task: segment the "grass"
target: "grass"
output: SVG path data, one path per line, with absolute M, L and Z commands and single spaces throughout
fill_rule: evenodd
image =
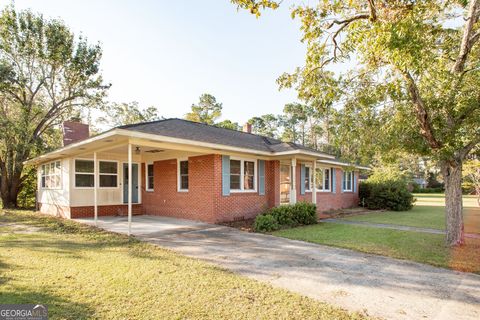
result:
M 316 225 L 276 231 L 273 235 L 327 245 L 351 249 L 359 251 L 419 262 L 441 267 L 462 271 L 472 272 L 480 274 L 480 239 L 467 238 L 465 246 L 453 249 L 445 246 L 443 235 L 375 228 L 361 225 L 348 225 L 329 223 L 321 223 Z M 444 201 L 441 195 L 416 195 L 419 200 L 416 205 L 411 211 L 403 212 L 377 212 L 347 217 L 343 219 L 358 221 L 440 229 L 444 229 L 444 207 L 425 205 L 427 203 Z M 479 233 L 480 225 L 480 208 L 469 207 L 464 210 L 466 232 Z
M 445 207 L 445 195 L 442 193 L 428 194 L 416 193 L 414 195 L 417 200 L 416 204 L 422 206 L 436 206 Z M 477 197 L 474 195 L 463 195 L 463 206 L 466 208 L 478 208 Z
M 358 319 L 364 316 L 350 313 L 323 303 L 237 275 L 196 259 L 189 258 L 168 250 L 121 235 L 107 232 L 71 221 L 37 215 L 27 211 L 0 212 L 0 302 L 5 303 L 40 303 L 48 305 L 50 319 L 88 319 L 92 318 L 111 319 L 191 319 L 195 318 L 220 319 L 224 318 L 247 319 L 295 318 L 316 319 Z
M 444 239 L 443 235 L 384 229 L 361 226 L 329 223 L 321 223 L 316 225 L 276 231 L 273 235 L 320 244 L 356 250 L 358 251 L 413 261 L 456 270 L 476 273 L 480 274 L 480 239 L 467 239 L 467 245 L 457 249 L 450 249 L 444 246 Z
M 376 212 L 346 217 L 343 219 L 347 220 L 389 224 L 438 229 L 445 230 L 445 220 L 444 199 L 441 195 L 421 194 L 416 195 L 417 201 L 413 209 L 409 211 L 395 212 L 391 211 L 383 212 Z M 465 206 L 464 211 L 465 232 L 470 233 L 480 233 L 480 208 L 472 206 Z M 443 206 L 430 205 L 432 202 L 441 203 Z M 464 197 L 464 202 L 468 199 L 473 199 Z

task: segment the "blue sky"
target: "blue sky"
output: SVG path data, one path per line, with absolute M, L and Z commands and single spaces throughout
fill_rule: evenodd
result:
M 157 106 L 160 115 L 167 117 L 182 117 L 203 92 L 212 93 L 223 105 L 223 117 L 243 124 L 252 116 L 268 113 L 280 113 L 284 104 L 297 100 L 294 90 L 278 90 L 275 80 L 281 74 L 303 64 L 305 53 L 304 45 L 300 43 L 300 33 L 297 22 L 291 20 L 289 10 L 291 3 L 285 0 L 281 8 L 273 12 L 266 12 L 259 20 L 245 11 L 239 11 L 228 0 L 124 1 L 15 0 L 16 9 L 28 8 L 42 13 L 47 17 L 62 18 L 76 34 L 83 33 L 92 43 L 99 41 L 103 48 L 102 68 L 105 81 L 113 84 L 108 99 L 118 102 L 138 101 L 141 106 Z

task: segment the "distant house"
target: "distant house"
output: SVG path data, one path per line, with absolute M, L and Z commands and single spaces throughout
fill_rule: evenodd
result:
M 413 178 L 413 182 L 419 186 L 419 188 L 423 189 L 427 187 L 427 181 L 425 179 L 421 178 Z
M 117 215 L 148 214 L 174 217 L 211 222 L 219 222 L 250 218 L 271 207 L 303 201 L 316 203 L 319 212 L 327 210 L 354 206 L 358 204 L 358 168 L 336 160 L 334 156 L 299 145 L 249 133 L 252 126 L 246 126 L 243 132 L 177 119 L 168 119 L 152 122 L 121 126 L 92 137 L 88 137 L 88 127 L 82 124 L 71 122 L 64 123 L 64 147 L 27 161 L 38 167 L 38 204 L 40 212 L 70 218 Z

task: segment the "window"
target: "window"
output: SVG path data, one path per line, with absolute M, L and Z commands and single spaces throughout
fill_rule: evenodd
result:
M 240 190 L 241 188 L 241 161 L 239 160 L 230 160 L 230 189 L 233 190 Z
M 305 191 L 310 191 L 311 189 L 311 174 L 310 167 L 305 166 L 305 178 L 304 185 Z
M 251 161 L 244 161 L 244 175 L 243 173 L 244 180 L 243 187 L 244 185 L 244 190 L 254 190 L 255 188 L 254 184 L 255 180 L 255 162 Z
M 234 159 L 230 159 L 230 190 L 237 191 L 256 191 L 256 165 L 255 161 L 248 160 Z
M 99 175 L 100 187 L 107 188 L 115 188 L 119 185 L 117 184 L 118 178 L 118 163 L 113 161 L 99 161 Z
M 331 174 L 330 169 L 324 168 L 317 168 L 316 171 L 316 187 L 317 191 L 323 192 L 327 192 L 331 190 L 330 185 L 331 187 Z
M 351 171 L 344 171 L 343 174 L 343 187 L 342 185 L 343 191 L 352 191 L 353 189 L 352 187 L 353 183 L 353 172 Z
M 94 162 L 91 160 L 75 160 L 75 187 L 85 188 L 94 187 Z
M 178 162 L 179 164 L 179 191 L 188 191 L 189 186 L 188 175 L 188 160 L 183 160 Z
M 42 165 L 41 168 L 41 187 L 45 189 L 61 189 L 61 165 L 60 161 L 55 161 L 50 163 Z
M 146 175 L 146 179 L 147 183 L 146 188 L 147 191 L 153 191 L 154 189 L 154 165 L 152 164 L 147 164 Z

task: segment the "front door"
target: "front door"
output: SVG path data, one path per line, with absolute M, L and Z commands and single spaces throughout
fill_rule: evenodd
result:
M 138 203 L 138 164 L 132 164 L 132 203 Z M 124 162 L 123 167 L 123 201 L 124 203 L 128 203 L 128 164 Z
M 290 176 L 291 170 L 289 165 L 281 165 L 280 168 L 280 204 L 290 204 L 291 180 Z

